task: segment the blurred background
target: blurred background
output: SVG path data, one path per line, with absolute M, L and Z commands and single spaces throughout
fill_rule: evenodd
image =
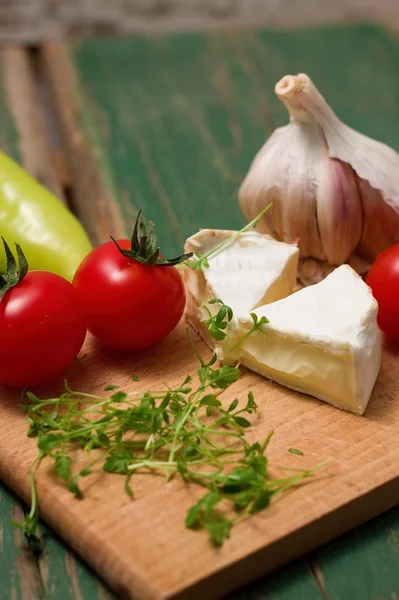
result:
M 350 22 L 358 20 L 377 21 L 391 23 L 399 19 L 399 1 L 393 0 L 200 0 L 0 0 L 0 40 L 4 42 L 19 41 L 34 43 L 44 39 L 89 34 L 133 33 L 140 31 L 195 29 L 203 27 L 246 25 L 285 26 L 308 25 L 317 23 Z

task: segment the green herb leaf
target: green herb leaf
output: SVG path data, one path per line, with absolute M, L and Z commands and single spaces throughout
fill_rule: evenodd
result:
M 130 474 L 128 474 L 125 480 L 124 490 L 129 497 L 133 499 L 134 497 L 134 493 L 132 488 L 130 485 L 130 479 L 132 475 Z
M 221 516 L 218 520 L 208 521 L 204 523 L 205 528 L 209 534 L 210 538 L 214 545 L 218 546 L 222 546 L 225 540 L 230 537 L 231 529 L 232 525 L 232 521 Z
M 186 521 L 186 527 L 191 528 L 196 527 L 201 524 L 203 518 L 209 519 L 213 509 L 217 505 L 221 498 L 217 492 L 208 492 L 193 506 L 189 510 L 187 514 Z
M 68 484 L 68 490 L 76 496 L 81 498 L 82 496 L 83 498 L 83 494 L 77 483 L 79 476 L 75 476 Z
M 253 513 L 258 512 L 265 509 L 270 503 L 271 499 L 271 494 L 269 490 L 265 489 L 259 492 L 255 498 L 255 499 L 250 509 L 250 513 Z
M 44 435 L 40 434 L 39 435 L 38 448 L 46 453 L 49 453 L 63 442 L 63 435 L 57 435 L 50 433 Z
M 127 469 L 130 463 L 134 462 L 134 456 L 129 450 L 116 450 L 108 455 L 103 466 L 103 469 L 108 472 L 119 473 L 127 473 Z
M 300 450 L 295 448 L 289 448 L 288 451 L 289 452 L 293 454 L 302 456 L 304 455 L 303 451 Z
M 216 398 L 212 395 L 208 395 L 203 398 L 202 398 L 200 402 L 200 406 L 212 406 L 216 407 L 221 406 L 221 401 Z
M 238 399 L 235 399 L 230 405 L 228 409 L 229 414 L 230 413 L 234 411 L 237 408 L 238 404 Z
M 40 404 L 41 402 L 41 401 L 36 395 L 29 391 L 27 391 L 26 394 L 26 396 L 29 400 L 31 404 Z
M 244 410 L 249 413 L 251 414 L 252 412 L 256 411 L 258 407 L 255 401 L 253 392 L 251 390 L 248 394 L 248 399 L 247 404 Z
M 55 456 L 55 470 L 56 474 L 64 480 L 68 481 L 71 475 L 71 467 L 72 461 L 70 457 L 61 452 L 57 452 Z
M 103 447 L 108 448 L 110 445 L 111 444 L 110 439 L 105 433 L 101 432 L 100 432 L 98 436 L 98 439 L 100 443 Z
M 118 389 L 119 387 L 118 385 L 108 384 L 104 389 L 104 391 L 112 391 Z
M 117 403 L 123 403 L 126 398 L 127 398 L 127 394 L 124 392 L 121 391 L 114 393 L 110 398 L 112 402 Z
M 217 303 L 222 304 L 215 316 L 211 312 L 211 311 L 206 304 L 202 307 L 207 314 L 209 318 L 204 320 L 204 324 L 208 329 L 211 335 L 215 340 L 220 341 L 224 340 L 226 337 L 226 330 L 229 322 L 233 319 L 233 312 L 231 308 L 223 303 L 220 299 L 215 298 L 215 299 L 209 301 L 207 305 L 213 305 Z
M 85 468 L 81 470 L 79 474 L 81 477 L 85 477 L 90 475 L 91 473 L 92 475 L 92 470 L 89 468 Z
M 265 478 L 267 474 L 267 458 L 261 454 L 255 453 L 246 460 L 246 464 L 250 465 L 254 472 L 263 478 Z
M 242 427 L 246 428 L 251 426 L 251 424 L 248 420 L 243 417 L 238 416 L 234 416 L 234 419 L 235 423 L 241 427 Z

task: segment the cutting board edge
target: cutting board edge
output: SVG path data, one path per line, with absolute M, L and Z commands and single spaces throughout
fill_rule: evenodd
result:
M 290 562 L 335 539 L 373 518 L 399 505 L 399 500 L 395 500 L 399 495 L 399 473 L 396 477 L 361 495 L 294 531 L 277 540 L 270 545 L 258 549 L 204 579 L 200 580 L 193 585 L 180 590 L 173 590 L 156 598 L 156 600 L 201 600 L 205 597 L 209 600 L 221 600 L 226 594 L 231 593 L 248 584 L 274 571 Z M 305 545 L 302 539 L 306 539 Z M 137 600 L 130 596 L 131 600 Z
M 98 556 L 92 549 L 99 547 L 93 544 L 89 553 L 81 552 L 67 526 L 63 528 L 45 509 L 41 513 L 41 517 L 61 537 L 118 593 L 130 600 L 204 600 L 220 600 L 224 596 L 268 574 L 330 541 L 399 504 L 395 498 L 399 498 L 399 474 L 394 478 L 338 507 L 326 513 L 319 518 L 289 533 L 269 545 L 257 549 L 206 577 L 182 588 L 173 588 L 169 590 L 161 590 L 156 588 L 136 570 L 137 586 L 132 587 L 123 582 L 123 568 L 114 570 L 113 566 L 120 560 L 120 556 L 107 561 L 111 566 L 103 568 L 99 565 Z M 3 481 L 27 502 L 28 498 L 21 484 L 23 477 L 13 476 L 13 470 L 0 462 L 0 472 Z

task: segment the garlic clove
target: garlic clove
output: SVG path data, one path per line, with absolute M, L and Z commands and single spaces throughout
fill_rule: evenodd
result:
M 301 255 L 325 259 L 322 248 L 316 214 L 316 187 L 314 181 L 314 164 L 313 157 L 315 152 L 324 152 L 327 162 L 324 139 L 320 131 L 311 130 L 305 134 L 302 128 L 290 125 L 277 129 L 253 161 L 250 172 L 244 180 L 239 191 L 239 202 L 243 213 L 250 220 L 260 212 L 268 202 L 272 202 L 272 207 L 258 224 L 257 229 L 263 233 L 268 233 L 278 240 L 289 243 L 298 238 Z M 297 150 L 299 145 L 303 151 L 298 154 Z
M 329 263 L 337 266 L 346 262 L 359 243 L 361 237 L 363 221 L 362 214 L 362 209 L 354 172 L 349 165 L 338 160 L 330 159 L 320 163 L 319 182 L 317 194 L 317 221 L 324 255 Z
M 282 241 L 282 223 L 281 186 L 277 184 L 284 174 L 285 165 L 279 163 L 279 158 L 287 146 L 285 135 L 289 131 L 289 126 L 285 126 L 274 131 L 267 141 L 254 158 L 252 165 L 253 173 L 259 173 L 259 177 L 246 178 L 241 186 L 239 193 L 239 202 L 241 210 L 246 218 L 251 221 L 255 215 L 260 213 L 267 203 L 272 202 L 272 206 L 258 223 L 256 229 L 262 233 L 267 233 L 279 241 Z M 251 205 L 245 200 L 247 196 L 252 198 Z M 258 205 L 261 209 L 257 212 Z M 267 196 L 268 201 L 264 203 Z
M 291 244 L 294 239 L 299 239 L 300 256 L 307 256 L 311 255 L 323 259 L 324 257 L 322 250 L 316 216 L 316 200 L 312 186 L 304 186 L 299 189 L 295 186 L 289 185 L 284 195 L 280 195 L 280 204 L 282 208 L 281 212 L 283 216 L 282 223 L 282 231 L 281 240 Z
M 357 177 L 357 185 L 360 195 L 364 219 L 363 229 L 361 239 L 356 252 L 371 264 L 374 260 L 377 254 L 393 244 L 399 242 L 399 227 L 398 216 L 396 212 L 383 198 L 382 192 L 371 187 L 370 183 Z

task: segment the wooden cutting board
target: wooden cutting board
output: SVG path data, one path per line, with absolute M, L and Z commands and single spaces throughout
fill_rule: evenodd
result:
M 220 550 L 210 546 L 206 533 L 187 530 L 184 525 L 186 510 L 203 491 L 193 486 L 187 487 L 176 479 L 167 484 L 163 478 L 142 474 L 132 479 L 136 499 L 130 500 L 123 491 L 123 477 L 98 471 L 83 481 L 84 500 L 76 500 L 54 477 L 45 462 L 36 476 L 42 517 L 118 591 L 131 600 L 159 600 L 168 598 L 209 599 L 217 598 L 287 562 L 396 504 L 399 490 L 399 358 L 393 349 L 384 348 L 381 372 L 368 408 L 363 418 L 345 413 L 314 399 L 286 389 L 247 371 L 225 395 L 226 401 L 245 396 L 249 389 L 253 390 L 259 406 L 258 414 L 253 420 L 252 435 L 259 440 L 271 429 L 277 430 L 270 446 L 270 467 L 309 467 L 331 455 L 335 460 L 319 476 L 277 500 L 268 509 L 234 527 L 232 536 Z M 88 354 L 69 370 L 67 377 L 72 388 L 101 394 L 108 383 L 119 384 L 125 391 L 160 388 L 165 382 L 173 385 L 196 371 L 197 362 L 187 341 L 183 323 L 160 345 L 144 352 L 128 356 L 102 350 L 89 338 L 83 351 Z M 27 429 L 26 416 L 18 409 L 19 395 L 2 389 L 0 411 L 0 477 L 24 499 L 29 500 L 28 469 L 36 455 L 35 441 L 26 437 Z M 41 396 L 54 395 L 62 390 L 60 382 L 36 391 Z M 288 447 L 299 447 L 304 453 L 304 457 L 288 454 Z M 140 383 L 131 382 L 131 374 L 139 375 Z

